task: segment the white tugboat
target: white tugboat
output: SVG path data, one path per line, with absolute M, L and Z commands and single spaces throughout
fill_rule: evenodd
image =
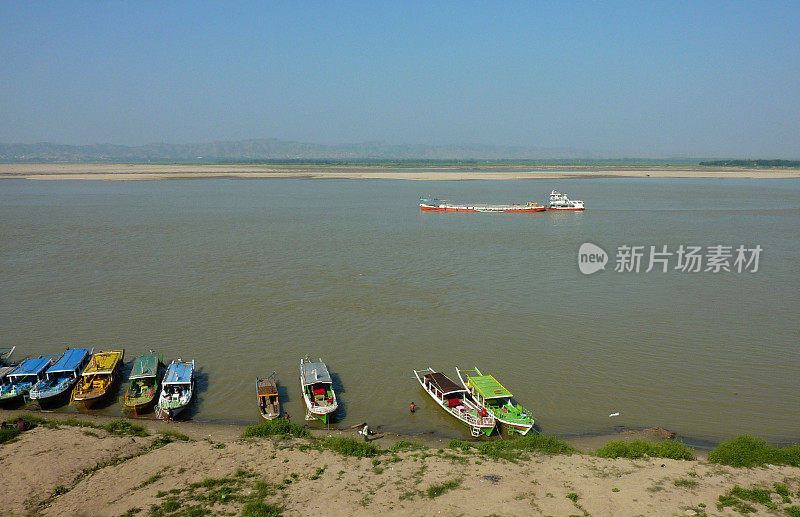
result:
M 553 189 L 550 194 L 549 204 L 546 210 L 562 210 L 581 211 L 585 209 L 584 202 L 579 200 L 570 200 L 565 193 L 560 193 Z

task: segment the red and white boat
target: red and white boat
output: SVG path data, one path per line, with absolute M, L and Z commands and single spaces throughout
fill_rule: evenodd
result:
M 530 202 L 524 204 L 502 204 L 498 205 L 486 204 L 456 204 L 433 198 L 420 198 L 420 210 L 425 211 L 458 212 L 510 213 L 521 213 L 542 212 L 546 210 L 545 206 Z
M 555 190 L 551 190 L 549 204 L 546 210 L 560 210 L 583 211 L 585 208 L 583 201 L 575 200 L 570 200 L 565 193 L 560 193 Z

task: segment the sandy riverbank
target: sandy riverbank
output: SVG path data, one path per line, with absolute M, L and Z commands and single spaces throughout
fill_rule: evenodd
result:
M 396 179 L 421 181 L 432 180 L 507 180 L 618 177 L 684 178 L 800 178 L 800 169 L 752 169 L 687 166 L 648 167 L 644 166 L 618 167 L 581 167 L 559 166 L 526 167 L 512 166 L 483 167 L 479 170 L 470 170 L 446 168 L 415 170 L 376 167 L 235 165 L 198 165 L 186 164 L 164 165 L 136 164 L 0 164 L 0 179 L 65 180 L 104 180 L 109 181 L 225 178 L 249 179 L 268 178 L 357 179 Z
M 585 454 L 534 457 L 516 462 L 495 460 L 447 448 L 448 440 L 423 436 L 376 435 L 371 443 L 385 450 L 403 439 L 428 447 L 360 459 L 310 447 L 307 439 L 239 439 L 242 426 L 179 422 L 135 421 L 148 429 L 152 436 L 115 436 L 101 429 L 64 426 L 54 429 L 41 426 L 21 434 L 15 441 L 0 445 L 0 470 L 4 484 L 0 494 L 0 513 L 14 515 L 121 515 L 139 508 L 139 515 L 149 515 L 155 505 L 161 510 L 178 506 L 185 512 L 197 505 L 215 512 L 242 512 L 241 497 L 250 495 L 284 508 L 284 515 L 445 515 L 695 515 L 704 509 L 711 515 L 738 515 L 730 507 L 717 511 L 718 498 L 736 485 L 749 488 L 755 485 L 771 488 L 775 482 L 786 484 L 794 496 L 800 489 L 800 469 L 789 467 L 738 469 L 697 461 L 654 459 L 604 459 Z M 162 430 L 185 434 L 194 441 L 175 441 L 153 449 L 153 441 Z M 449 482 L 458 485 L 431 499 L 429 488 Z M 357 438 L 355 430 L 317 432 L 321 436 L 336 435 Z M 81 420 L 105 424 L 108 418 L 80 416 Z M 4 420 L 16 413 L 3 411 Z

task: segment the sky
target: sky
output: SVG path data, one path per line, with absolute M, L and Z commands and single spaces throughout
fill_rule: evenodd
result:
M 800 1 L 510 2 L 181 2 L 48 2 L 0 1 L 0 142 L 7 143 L 118 144 L 185 143 L 264 138 L 330 144 L 380 141 L 395 144 L 481 144 L 578 149 L 620 156 L 666 156 L 800 158 Z

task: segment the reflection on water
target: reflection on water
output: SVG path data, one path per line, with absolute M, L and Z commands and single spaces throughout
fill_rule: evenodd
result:
M 383 180 L 226 180 L 142 182 L 42 182 L 7 180 L 0 183 L 0 317 L 3 344 L 17 344 L 20 356 L 55 352 L 66 346 L 125 347 L 127 361 L 152 349 L 170 358 L 195 358 L 203 377 L 192 419 L 258 422 L 254 378 L 276 371 L 286 408 L 298 422 L 304 413 L 298 380 L 300 356 L 323 357 L 339 381 L 342 426 L 363 422 L 402 432 L 435 431 L 456 437 L 469 432 L 426 399 L 411 371 L 429 366 L 455 376 L 455 366 L 476 367 L 495 375 L 524 405 L 533 407 L 542 430 L 557 433 L 596 431 L 617 426 L 661 425 L 686 436 L 715 439 L 746 431 L 773 439 L 798 439 L 796 399 L 800 366 L 797 342 L 800 293 L 796 272 L 800 253 L 800 180 L 644 179 L 414 182 Z M 761 245 L 764 249 L 758 274 L 613 273 L 613 250 L 620 245 Z M 491 214 L 421 213 L 415 205 L 420 194 L 490 203 L 543 201 L 554 187 L 588 203 L 585 213 Z M 577 269 L 577 249 L 588 240 L 609 251 L 607 271 L 584 277 Z M 407 413 L 412 399 L 420 406 L 416 414 Z M 101 411 L 119 415 L 117 403 Z

